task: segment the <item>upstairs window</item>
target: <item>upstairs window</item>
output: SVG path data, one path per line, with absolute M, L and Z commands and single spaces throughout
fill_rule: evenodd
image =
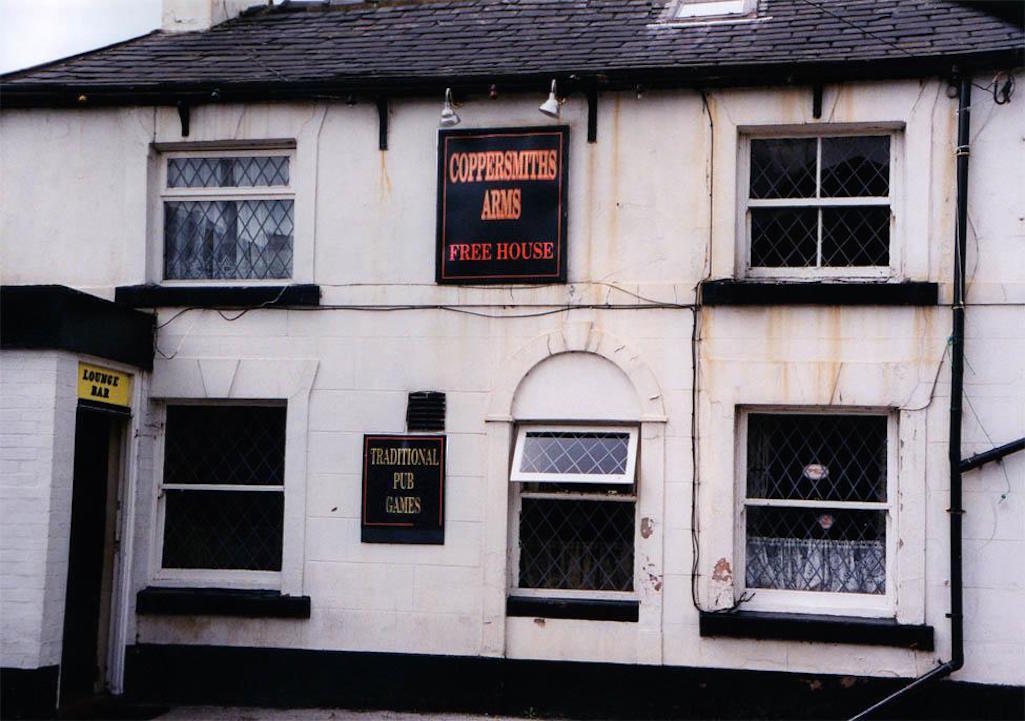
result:
M 748 273 L 754 275 L 838 276 L 887 275 L 893 263 L 892 248 L 891 196 L 892 139 L 890 135 L 861 135 L 781 138 L 750 138 L 747 143 L 748 167 L 745 222 Z
M 163 275 L 165 280 L 254 280 L 291 278 L 293 271 L 294 204 L 290 173 L 293 155 L 285 150 L 258 154 L 252 150 L 237 153 L 169 154 L 163 167 Z

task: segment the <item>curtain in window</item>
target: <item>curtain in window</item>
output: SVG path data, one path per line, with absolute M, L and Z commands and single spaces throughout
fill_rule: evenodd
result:
M 885 592 L 885 545 L 883 540 L 848 540 L 747 537 L 746 583 L 749 588 L 773 588 L 793 590 L 881 594 Z

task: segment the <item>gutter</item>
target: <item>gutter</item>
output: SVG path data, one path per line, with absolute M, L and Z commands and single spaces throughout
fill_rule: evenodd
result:
M 956 181 L 957 193 L 955 255 L 954 262 L 951 350 L 952 361 L 948 459 L 950 470 L 950 505 L 949 510 L 950 556 L 950 611 L 947 615 L 951 622 L 951 659 L 937 666 L 894 693 L 854 716 L 850 721 L 860 721 L 933 680 L 951 675 L 964 666 L 962 527 L 963 515 L 962 474 L 987 462 L 999 460 L 1008 454 L 1025 448 L 1025 437 L 962 461 L 962 413 L 964 370 L 965 279 L 964 274 L 966 255 L 967 209 L 970 110 L 972 84 L 969 72 L 959 80 L 958 131 L 956 154 Z

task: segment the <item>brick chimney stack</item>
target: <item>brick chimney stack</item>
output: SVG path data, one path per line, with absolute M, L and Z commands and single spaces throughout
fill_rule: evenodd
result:
M 254 5 L 272 4 L 266 0 L 162 0 L 162 22 L 161 29 L 165 32 L 182 32 L 206 30 L 213 26 L 238 16 L 244 10 Z

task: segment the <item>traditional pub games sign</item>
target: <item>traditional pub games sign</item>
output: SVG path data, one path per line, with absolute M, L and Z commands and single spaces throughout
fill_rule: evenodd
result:
M 444 544 L 444 505 L 445 435 L 364 435 L 363 494 L 361 540 L 368 543 Z
M 436 278 L 438 283 L 557 283 L 566 281 L 567 172 L 569 127 L 451 130 L 439 130 L 438 232 Z

